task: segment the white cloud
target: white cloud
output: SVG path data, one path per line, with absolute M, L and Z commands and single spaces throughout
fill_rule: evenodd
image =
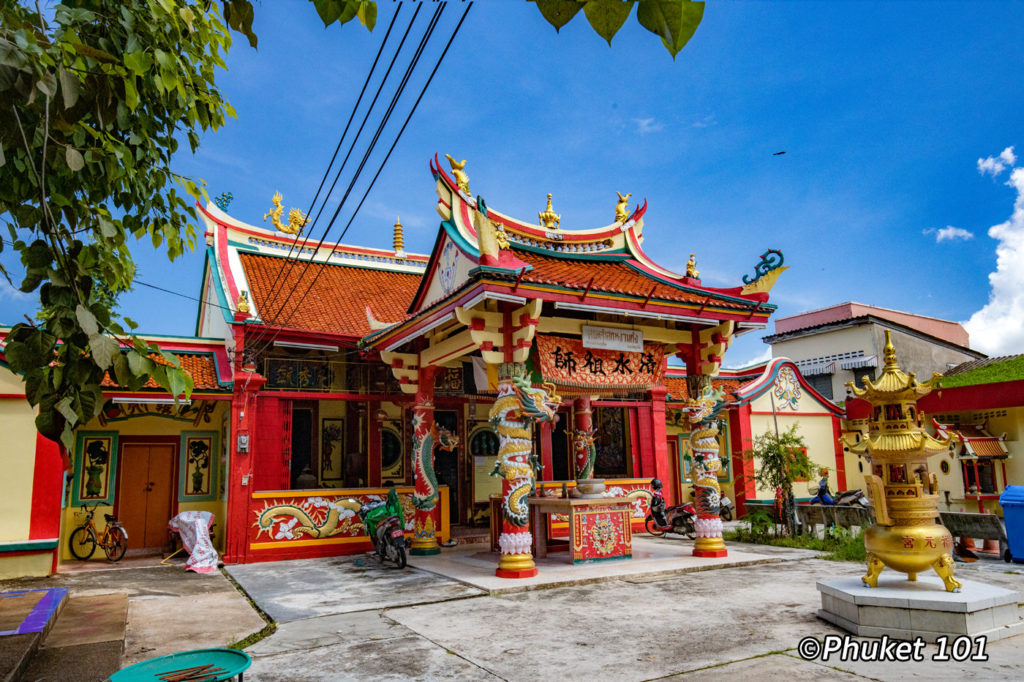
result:
M 936 237 L 936 242 L 940 243 L 944 241 L 965 240 L 969 240 L 974 238 L 974 234 L 968 230 L 952 226 L 948 226 L 940 229 L 933 228 L 927 229 L 921 232 L 926 235 L 935 233 Z
M 660 122 L 657 122 L 653 116 L 649 118 L 640 119 L 636 118 L 632 119 L 636 126 L 636 131 L 640 134 L 644 134 L 661 131 L 665 126 Z
M 1014 146 L 1005 148 L 997 157 L 990 156 L 984 159 L 979 158 L 977 162 L 978 171 L 982 174 L 988 173 L 995 177 L 1002 173 L 1008 167 L 1012 167 L 1016 162 L 1017 158 L 1014 152 Z
M 770 345 L 760 353 L 753 357 L 741 362 L 733 364 L 730 359 L 729 368 L 743 368 L 770 361 L 772 358 L 772 349 Z
M 717 125 L 714 114 L 710 114 L 697 121 L 692 124 L 692 127 L 697 128 L 706 128 L 712 126 Z
M 0 274 L 0 300 L 9 300 L 17 302 L 26 302 L 35 300 L 37 294 L 25 293 L 14 287 Z
M 992 355 L 1024 353 L 1024 167 L 1012 168 L 1007 184 L 1015 189 L 1017 194 L 1012 215 L 1006 222 L 991 227 L 988 231 L 989 236 L 999 242 L 996 248 L 997 263 L 996 271 L 989 274 L 991 289 L 988 304 L 973 314 L 964 325 L 970 335 L 972 347 Z M 1001 154 L 999 163 L 993 160 L 993 167 L 1015 158 L 1010 147 Z M 982 165 L 979 161 L 979 171 Z

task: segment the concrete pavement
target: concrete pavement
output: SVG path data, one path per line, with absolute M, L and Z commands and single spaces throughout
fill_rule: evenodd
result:
M 453 601 L 443 596 L 450 579 L 412 567 L 404 571 L 422 575 L 395 582 L 396 569 L 378 566 L 372 558 L 362 558 L 361 574 L 347 574 L 343 559 L 337 562 L 333 579 L 326 584 L 322 573 L 315 580 L 332 594 L 359 591 L 362 580 L 375 590 L 392 590 L 389 607 L 324 614 L 323 609 L 307 607 L 308 617 L 290 619 L 277 632 L 246 650 L 255 658 L 247 678 L 257 681 L 379 679 L 477 679 L 484 680 L 589 679 L 642 680 L 678 675 L 703 679 L 742 679 L 779 675 L 795 680 L 818 679 L 824 674 L 842 680 L 873 679 L 1007 679 L 1024 677 L 1024 652 L 1016 637 L 988 644 L 988 662 L 876 663 L 803 661 L 794 650 L 801 638 L 845 633 L 815 617 L 821 601 L 814 583 L 821 578 L 863 575 L 862 565 L 809 559 L 807 552 L 732 543 L 730 553 L 737 558 L 774 558 L 774 563 L 675 573 L 651 572 L 613 576 L 607 580 L 557 587 L 538 586 L 528 591 L 461 594 Z M 963 568 L 970 578 L 1021 591 L 1024 581 L 1020 573 Z M 485 547 L 443 552 L 456 565 L 458 553 L 479 554 Z M 690 549 L 684 540 L 675 544 L 681 560 Z M 316 584 L 298 590 L 312 599 Z M 255 598 L 261 603 L 274 598 L 270 593 Z M 933 645 L 924 649 L 927 658 L 936 651 Z M 281 565 L 262 564 L 268 572 Z M 293 574 L 287 589 L 297 588 Z M 431 591 L 433 580 L 444 589 Z

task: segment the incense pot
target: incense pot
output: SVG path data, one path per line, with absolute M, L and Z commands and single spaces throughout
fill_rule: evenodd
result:
M 936 475 L 928 472 L 927 458 L 948 450 L 949 441 L 933 438 L 922 429 L 916 401 L 933 390 L 941 376 L 935 373 L 927 383 L 917 383 L 914 373 L 906 374 L 900 370 L 890 333 L 887 329 L 884 351 L 884 368 L 878 380 L 873 382 L 864 376 L 863 389 L 850 382 L 846 383 L 854 396 L 865 400 L 873 406 L 867 433 L 847 432 L 841 437 L 847 450 L 867 458 L 872 472 L 866 476 L 868 492 L 875 510 L 876 524 L 865 532 L 868 572 L 861 580 L 870 587 L 877 587 L 878 577 L 884 567 L 906 573 L 909 580 L 916 580 L 917 573 L 931 568 L 942 578 L 946 591 L 959 592 L 962 584 L 953 578 L 952 538 L 950 532 L 937 522 L 939 494 Z

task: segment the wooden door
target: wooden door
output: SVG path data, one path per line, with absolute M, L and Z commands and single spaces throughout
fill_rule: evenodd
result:
M 118 515 L 128 534 L 130 549 L 161 548 L 168 544 L 167 524 L 173 513 L 173 492 L 175 488 L 175 470 L 176 448 L 173 444 L 123 444 L 120 466 L 121 471 L 118 495 Z

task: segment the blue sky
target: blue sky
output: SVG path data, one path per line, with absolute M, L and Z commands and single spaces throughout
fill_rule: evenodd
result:
M 989 353 L 1024 352 L 1024 217 L 1024 165 L 1023 98 L 1018 87 L 1024 47 L 1009 28 L 1024 25 L 1024 3 L 940 3 L 942 2 L 712 2 L 695 37 L 675 59 L 631 17 L 609 47 L 579 15 L 557 35 L 531 4 L 516 2 L 477 2 L 380 179 L 343 242 L 388 248 L 396 214 L 406 227 L 406 249 L 425 253 L 433 243 L 438 223 L 427 162 L 437 152 L 467 159 L 472 190 L 502 212 L 531 220 L 551 193 L 566 230 L 612 223 L 617 190 L 648 201 L 644 246 L 657 261 L 680 272 L 693 250 L 706 285 L 737 286 L 766 248 L 781 248 L 790 267 L 771 294 L 781 316 L 851 300 L 959 321 L 971 320 L 972 345 Z M 371 34 L 354 22 L 325 30 L 308 2 L 260 2 L 255 25 L 261 47 L 253 51 L 239 35 L 218 81 L 239 115 L 220 131 L 205 136 L 198 154 L 177 157 L 177 172 L 206 179 L 211 196 L 232 191 L 231 215 L 259 225 L 275 190 L 283 192 L 286 207 L 308 207 L 395 7 L 381 1 L 379 26 Z M 122 298 L 122 310 L 150 333 L 191 334 L 196 303 L 141 287 Z M 203 253 L 188 254 L 172 264 L 143 243 L 137 251 L 144 281 L 196 296 Z M 452 2 L 398 110 L 403 118 L 463 7 Z M 728 366 L 743 365 L 768 349 L 754 333 L 739 339 L 725 359 Z M 0 320 L 13 324 L 32 305 L 5 286 L 0 293 Z M 358 199 L 387 148 L 380 146 L 355 191 Z M 335 241 L 352 208 L 327 238 Z M 383 134 L 390 144 L 398 122 Z M 412 14 L 407 2 L 400 25 Z

